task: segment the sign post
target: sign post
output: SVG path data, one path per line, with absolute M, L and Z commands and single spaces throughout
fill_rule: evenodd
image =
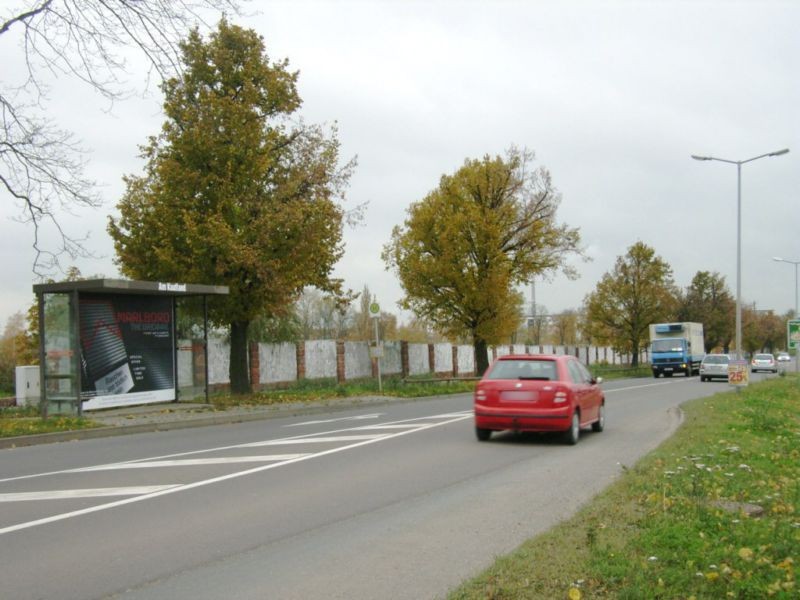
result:
M 371 302 L 369 306 L 369 312 L 374 321 L 375 335 L 375 345 L 371 356 L 376 359 L 379 392 L 382 396 L 381 360 L 383 353 L 379 338 L 379 325 L 378 321 L 380 316 L 380 305 L 376 302 Z

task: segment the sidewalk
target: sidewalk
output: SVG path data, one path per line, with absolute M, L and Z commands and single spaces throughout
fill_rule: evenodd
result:
M 363 406 L 367 407 L 419 400 L 419 398 L 401 398 L 385 396 L 364 396 L 328 399 L 322 401 L 285 403 L 268 406 L 241 406 L 218 410 L 211 405 L 199 403 L 169 403 L 127 407 L 84 413 L 85 417 L 103 425 L 97 428 L 5 438 L 0 438 L 0 449 L 77 440 L 196 427 L 227 424 L 291 416 L 332 412 Z

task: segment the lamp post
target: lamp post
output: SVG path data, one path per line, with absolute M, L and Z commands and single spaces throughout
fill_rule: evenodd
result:
M 788 153 L 789 149 L 784 149 L 764 154 L 747 159 L 738 161 L 709 156 L 691 155 L 694 160 L 707 161 L 711 160 L 733 164 L 737 165 L 737 262 L 736 285 L 737 289 L 736 294 L 736 318 L 735 329 L 737 358 L 741 360 L 743 358 L 741 342 L 742 333 L 741 330 L 741 165 L 763 158 L 778 156 Z

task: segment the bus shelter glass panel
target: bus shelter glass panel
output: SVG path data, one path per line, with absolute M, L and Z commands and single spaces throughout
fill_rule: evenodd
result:
M 177 381 L 178 401 L 205 401 L 207 383 L 205 326 L 204 311 L 204 298 L 197 296 L 176 298 L 177 362 Z
M 48 293 L 43 295 L 43 323 L 44 379 L 43 402 L 47 403 L 42 408 L 45 414 L 79 414 L 78 368 L 78 361 L 75 319 L 75 313 L 71 293 Z

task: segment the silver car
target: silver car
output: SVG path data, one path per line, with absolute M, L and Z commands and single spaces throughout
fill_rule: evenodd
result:
M 725 354 L 707 354 L 701 363 L 699 373 L 701 382 L 709 381 L 715 378 L 728 379 L 728 366 L 730 359 L 729 355 Z
M 791 361 L 791 357 L 788 353 L 784 352 L 780 352 L 782 353 L 779 353 L 776 360 L 779 362 L 789 362 Z
M 759 354 L 755 354 L 752 359 L 751 364 L 751 372 L 766 371 L 774 373 L 778 372 L 777 362 L 772 354 L 763 353 Z

